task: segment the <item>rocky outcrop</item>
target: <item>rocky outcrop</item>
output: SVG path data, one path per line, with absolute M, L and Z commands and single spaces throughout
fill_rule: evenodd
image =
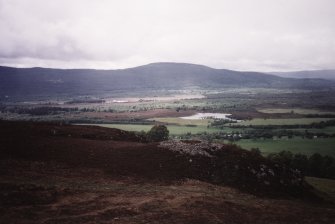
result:
M 207 170 L 208 175 L 204 177 L 207 181 L 220 184 L 227 184 L 232 185 L 240 189 L 251 192 L 269 194 L 283 194 L 298 195 L 303 194 L 308 187 L 304 180 L 304 177 L 300 171 L 286 166 L 282 164 L 277 164 L 265 158 L 259 154 L 244 150 L 234 145 L 214 144 L 203 141 L 177 141 L 172 140 L 161 142 L 159 147 L 175 152 L 187 157 L 190 162 L 190 166 L 198 167 L 202 170 Z

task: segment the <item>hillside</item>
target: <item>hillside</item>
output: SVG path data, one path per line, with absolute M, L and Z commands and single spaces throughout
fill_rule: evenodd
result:
M 334 206 L 321 200 L 314 189 L 303 180 L 301 175 L 292 170 L 273 164 L 259 155 L 228 145 L 219 146 L 197 141 L 170 141 L 159 143 L 146 143 L 144 139 L 133 133 L 113 129 L 85 126 L 73 126 L 53 123 L 7 122 L 1 121 L 0 126 L 0 156 L 0 219 L 7 223 L 186 223 L 333 223 L 335 219 Z
M 303 71 L 285 72 L 273 72 L 269 73 L 271 74 L 286 78 L 294 78 L 305 79 L 307 78 L 312 79 L 317 78 L 330 80 L 334 81 L 335 79 L 335 70 L 313 70 L 309 71 Z
M 317 89 L 330 88 L 335 86 L 335 82 L 331 82 L 319 79 L 298 79 L 284 78 L 268 74 L 253 72 L 242 72 L 220 69 L 215 69 L 200 65 L 177 63 L 155 63 L 147 65 L 127 69 L 115 70 L 70 69 L 28 68 L 20 68 L 0 67 L 0 96 L 25 98 L 34 97 L 39 97 L 43 98 L 52 97 L 88 95 L 109 95 L 133 92 L 139 92 L 143 93 L 154 90 L 179 90 L 191 88 L 209 89 L 235 87 L 233 88 L 244 87 L 281 88 L 304 89 Z

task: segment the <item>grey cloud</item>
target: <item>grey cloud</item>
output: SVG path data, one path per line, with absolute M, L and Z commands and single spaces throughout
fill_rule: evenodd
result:
M 76 67 L 113 68 L 129 67 L 152 62 L 163 61 L 189 62 L 203 64 L 218 68 L 245 70 L 291 70 L 302 69 L 335 68 L 335 0 L 218 0 L 121 0 L 101 0 L 97 1 L 81 0 L 60 0 L 56 1 L 34 0 L 0 0 L 0 28 L 1 32 L 0 51 L 0 64 L 16 66 Z

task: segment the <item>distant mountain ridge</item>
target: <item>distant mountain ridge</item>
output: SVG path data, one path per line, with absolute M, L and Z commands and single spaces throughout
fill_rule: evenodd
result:
M 311 70 L 309 71 L 302 71 L 284 72 L 272 72 L 268 73 L 271 74 L 283 77 L 290 78 L 319 78 L 323 79 L 334 80 L 335 82 L 335 70 Z
M 0 67 L 0 95 L 2 100 L 4 96 L 12 97 L 27 96 L 45 97 L 66 96 L 105 94 L 116 92 L 149 91 L 150 90 L 173 90 L 197 87 L 203 89 L 226 88 L 276 88 L 309 89 L 334 88 L 335 82 L 319 79 L 301 79 L 285 78 L 268 74 L 256 72 L 244 72 L 222 69 L 215 69 L 201 65 L 181 63 L 155 63 L 131 68 L 115 70 L 75 69 L 28 68 Z

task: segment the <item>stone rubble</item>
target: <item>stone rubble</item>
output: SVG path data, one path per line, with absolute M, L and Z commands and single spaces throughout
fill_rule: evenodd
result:
M 253 161 L 254 160 L 249 161 L 249 158 L 246 153 L 240 153 L 241 157 L 236 159 L 233 164 L 231 161 L 226 161 L 222 158 L 217 157 L 220 150 L 226 149 L 225 145 L 212 143 L 206 141 L 192 140 L 170 140 L 166 141 L 160 142 L 159 147 L 188 156 L 201 156 L 214 159 L 213 168 L 217 173 L 216 178 L 223 176 L 219 173 L 229 169 L 232 175 L 244 175 L 243 172 L 247 172 L 249 176 L 261 185 L 270 186 L 277 184 L 284 186 L 290 185 L 291 186 L 302 186 L 304 181 L 303 175 L 297 170 L 284 167 L 278 164 L 269 165 L 257 160 Z M 220 167 L 216 167 L 217 162 L 225 165 Z M 193 162 L 192 158 L 189 158 L 189 163 Z
M 172 151 L 177 152 L 181 154 L 185 154 L 193 156 L 195 156 L 199 155 L 209 157 L 213 157 L 212 152 L 216 151 L 222 148 L 224 146 L 217 144 L 213 144 L 208 142 L 202 141 L 183 141 L 167 140 L 169 141 L 164 141 L 160 143 L 159 147 L 168 149 Z

